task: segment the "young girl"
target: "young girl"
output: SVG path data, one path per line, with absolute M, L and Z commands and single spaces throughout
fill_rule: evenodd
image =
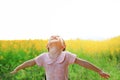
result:
M 89 69 L 94 71 L 98 73 L 101 77 L 105 78 L 109 78 L 110 76 L 110 75 L 106 73 L 89 62 L 76 57 L 76 55 L 69 52 L 65 51 L 66 46 L 64 41 L 61 37 L 57 36 L 51 36 L 49 40 L 48 41 L 47 47 L 48 51 L 48 52 L 42 54 L 33 59 L 27 61 L 15 68 L 11 73 L 13 74 L 17 72 L 22 69 L 32 66 L 36 64 L 39 66 L 43 66 L 44 67 L 46 72 L 46 76 L 47 80 L 68 80 L 68 67 L 70 64 L 74 64 L 74 63 Z

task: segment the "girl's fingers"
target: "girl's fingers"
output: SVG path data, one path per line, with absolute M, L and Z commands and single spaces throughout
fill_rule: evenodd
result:
M 111 76 L 109 74 L 105 73 L 104 73 L 100 75 L 102 76 L 102 77 L 107 79 Z

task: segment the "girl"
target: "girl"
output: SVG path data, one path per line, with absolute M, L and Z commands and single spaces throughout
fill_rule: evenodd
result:
M 48 41 L 47 47 L 48 51 L 48 52 L 42 54 L 33 59 L 27 61 L 15 68 L 11 73 L 13 74 L 17 72 L 22 69 L 29 67 L 30 67 L 37 64 L 38 66 L 42 66 L 44 67 L 46 72 L 46 76 L 47 80 L 68 80 L 68 66 L 71 64 L 77 64 L 84 67 L 94 71 L 98 73 L 101 77 L 105 78 L 109 78 L 110 76 L 110 75 L 106 73 L 91 63 L 89 62 L 76 57 L 76 55 L 69 52 L 65 51 L 66 47 L 64 40 L 62 38 L 58 36 L 51 36 L 49 40 Z

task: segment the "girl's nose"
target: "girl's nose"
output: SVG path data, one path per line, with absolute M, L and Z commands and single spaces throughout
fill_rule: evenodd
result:
M 51 38 L 56 39 L 60 36 L 51 36 Z
M 50 36 L 53 38 L 57 38 L 59 36 Z
M 55 36 L 51 36 L 51 38 L 57 38 Z

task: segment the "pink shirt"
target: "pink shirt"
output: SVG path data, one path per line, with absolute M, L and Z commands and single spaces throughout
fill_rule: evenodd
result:
M 68 80 L 68 67 L 69 65 L 74 63 L 76 58 L 76 55 L 75 54 L 71 54 L 70 52 L 67 52 L 65 51 L 61 53 L 60 56 L 55 59 L 54 60 L 49 57 L 48 54 L 50 53 L 44 53 L 35 58 L 35 61 L 38 66 L 43 66 L 44 67 L 46 72 L 46 76 L 47 80 Z

